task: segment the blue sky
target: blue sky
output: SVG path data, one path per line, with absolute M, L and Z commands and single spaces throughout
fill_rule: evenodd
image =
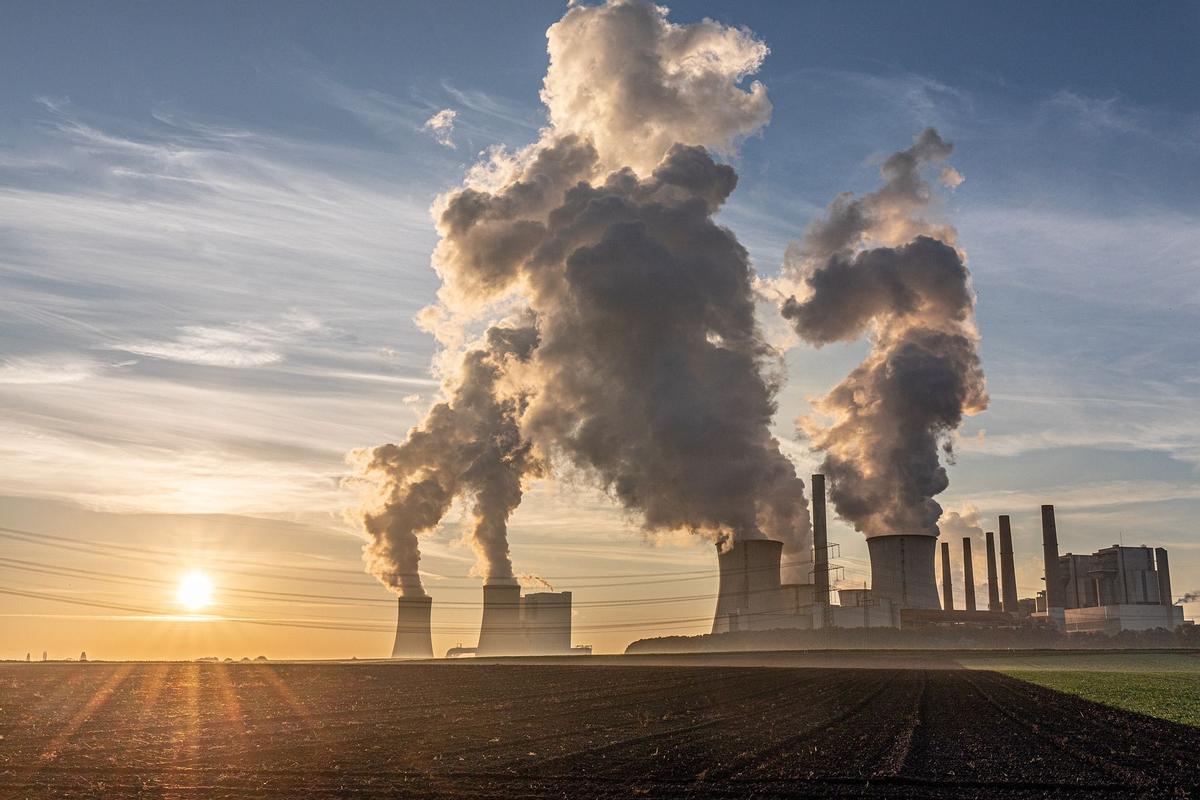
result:
M 161 542 L 182 567 L 221 542 L 206 513 L 283 520 L 236 540 L 242 553 L 278 553 L 358 571 L 358 543 L 341 522 L 338 483 L 347 450 L 397 438 L 422 415 L 438 390 L 429 368 L 435 345 L 411 320 L 438 288 L 428 260 L 436 238 L 428 208 L 490 145 L 530 143 L 544 119 L 537 95 L 546 66 L 545 29 L 562 14 L 562 3 L 317 3 L 101 4 L 27 2 L 9 6 L 0 40 L 0 470 L 0 525 L 111 542 L 155 542 L 167 520 L 190 533 Z M 787 244 L 838 192 L 871 190 L 880 159 L 932 124 L 956 145 L 953 162 L 967 179 L 945 202 L 973 271 L 992 408 L 964 426 L 944 505 L 1013 514 L 1030 592 L 1036 588 L 1037 506 L 1056 502 L 1062 548 L 1088 552 L 1118 540 L 1169 546 L 1177 591 L 1200 588 L 1200 359 L 1200 3 L 673 3 L 671 20 L 715 19 L 752 28 L 772 49 L 759 75 L 774 106 L 772 122 L 731 157 L 741 182 L 722 218 L 741 237 L 761 274 L 775 274 Z M 514 563 L 550 578 L 637 573 L 711 567 L 711 550 L 685 539 L 649 542 L 601 497 L 572 487 L 542 486 L 513 521 Z M 862 344 L 792 351 L 776 430 L 794 440 L 794 419 L 862 357 Z M 445 594 L 465 603 L 478 593 L 450 519 L 423 562 L 446 578 Z M 0 640 L 26 635 L 42 614 L 91 613 L 49 602 L 0 598 Z M 380 652 L 387 632 L 329 632 L 319 640 L 319 653 Z M 639 614 L 679 633 L 711 610 L 711 601 L 682 602 Z M 838 526 L 847 580 L 864 579 L 862 537 Z M 440 145 L 421 124 L 444 107 L 457 111 L 451 148 Z M 614 650 L 630 639 L 603 627 L 613 620 L 586 608 L 598 644 Z M 5 586 L 68 588 L 1 567 Z M 470 637 L 470 609 L 445 624 L 443 639 Z M 16 557 L 49 563 L 56 553 L 27 542 Z M 806 473 L 819 461 L 795 440 L 788 451 Z M 55 641 L 78 640 L 78 628 L 65 618 Z M 379 590 L 363 575 L 358 595 L 377 598 Z M 712 590 L 703 582 L 676 593 L 692 597 Z M 281 638 L 278 654 L 307 654 Z

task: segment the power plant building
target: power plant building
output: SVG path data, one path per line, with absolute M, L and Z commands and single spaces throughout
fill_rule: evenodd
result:
M 1030 616 L 1065 631 L 1116 633 L 1123 630 L 1172 629 L 1184 623 L 1182 608 L 1172 603 L 1167 552 L 1162 548 L 1110 546 L 1091 555 L 1060 554 L 1053 506 L 1042 506 L 1043 554 L 1048 590 L 1035 600 L 1018 600 L 1010 517 L 999 518 L 999 559 L 993 534 L 986 534 L 988 610 L 979 610 L 975 603 L 971 539 L 963 540 L 966 609 L 954 610 L 949 543 L 942 543 L 942 592 L 935 573 L 939 537 L 923 534 L 887 534 L 867 537 L 871 571 L 871 588 L 837 588 L 838 603 L 830 603 L 823 477 L 813 476 L 813 557 L 809 583 L 781 584 L 782 541 L 751 539 L 718 546 L 719 586 L 712 633 L 781 629 L 858 628 L 958 624 L 994 626 L 1028 625 Z
M 1041 509 L 1043 540 L 1045 590 L 1037 595 L 1034 615 L 1067 632 L 1117 633 L 1127 631 L 1162 629 L 1171 630 L 1184 623 L 1182 607 L 1173 604 L 1167 551 L 1163 548 L 1112 546 L 1088 555 L 1060 554 L 1053 505 L 1043 505 Z
M 510 583 L 493 582 L 483 586 L 484 602 L 478 646 L 474 649 L 477 656 L 557 655 L 571 653 L 572 613 L 572 596 L 570 592 L 539 592 L 522 596 L 520 586 L 514 581 Z
M 838 589 L 839 604 L 830 603 L 828 548 L 824 499 L 824 476 L 816 475 L 812 479 L 813 499 L 812 511 L 814 547 L 810 583 L 781 584 L 782 541 L 755 538 L 718 546 L 719 586 L 712 633 L 790 628 L 796 629 L 890 627 L 899 625 L 902 608 L 939 609 L 934 569 L 936 537 L 925 535 L 896 535 L 869 537 L 873 582 L 871 589 Z
M 1089 555 L 1066 554 L 1058 557 L 1058 589 L 1065 604 L 1063 620 L 1066 631 L 1115 633 L 1125 630 L 1172 629 L 1184 623 L 1183 608 L 1174 604 L 1171 592 L 1169 565 L 1166 549 L 1143 546 L 1129 547 L 1114 545 Z
M 783 584 L 779 581 L 783 542 L 765 539 L 737 541 L 718 551 L 719 589 L 712 633 L 782 629 L 818 629 L 826 627 L 850 628 L 895 626 L 898 607 L 894 609 L 890 600 L 873 599 L 871 589 L 838 589 L 840 605 L 822 602 L 821 593 L 828 593 L 817 582 L 802 584 Z M 928 571 L 932 575 L 932 562 Z

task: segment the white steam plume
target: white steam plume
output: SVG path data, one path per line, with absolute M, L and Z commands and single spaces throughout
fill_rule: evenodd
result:
M 867 358 L 815 406 L 831 423 L 805 418 L 800 425 L 815 447 L 826 452 L 822 468 L 832 481 L 831 498 L 839 514 L 867 535 L 890 533 L 937 533 L 941 507 L 933 498 L 948 487 L 948 477 L 938 452 L 952 459 L 951 437 L 964 417 L 987 407 L 986 385 L 977 351 L 978 334 L 973 321 L 974 299 L 963 255 L 955 247 L 955 229 L 926 218 L 934 192 L 921 173 L 925 166 L 944 162 L 953 148 L 932 129 L 926 129 L 907 150 L 894 153 L 882 166 L 883 187 L 859 199 L 845 193 L 832 203 L 825 218 L 809 226 L 801 243 L 789 249 L 784 278 L 799 283 L 800 296 L 786 299 L 781 312 L 803 340 L 818 346 L 870 334 L 872 349 Z M 942 182 L 957 185 L 963 179 L 953 168 L 942 166 Z
M 366 551 L 371 570 L 395 587 L 394 575 L 415 571 L 416 532 L 434 527 L 457 493 L 480 490 L 472 479 L 475 450 L 487 440 L 487 475 L 499 474 L 500 500 L 475 506 L 487 542 L 500 542 L 524 478 L 540 474 L 546 464 L 573 468 L 594 479 L 651 530 L 690 530 L 714 539 L 779 538 L 792 562 L 807 560 L 810 532 L 803 484 L 769 432 L 778 387 L 773 379 L 780 356 L 766 344 L 754 316 L 753 269 L 735 236 L 712 219 L 737 184 L 733 168 L 715 162 L 706 148 L 725 151 L 767 122 L 771 110 L 762 85 L 738 86 L 768 52 L 749 32 L 709 22 L 676 26 L 652 3 L 622 0 L 598 6 L 575 5 L 548 32 L 551 61 L 543 92 L 551 123 L 536 143 L 513 155 L 497 151 L 437 204 L 439 241 L 433 262 L 443 282 L 438 305 L 423 312 L 422 321 L 451 350 L 468 337 L 469 326 L 507 306 L 528 315 L 530 351 L 500 356 L 482 351 L 487 381 L 459 379 L 456 390 L 404 444 L 378 447 L 364 463 L 387 500 L 362 518 L 374 542 Z M 407 514 L 411 489 L 432 482 L 432 501 Z M 431 427 L 448 430 L 436 448 L 417 444 Z M 491 549 L 481 548 L 487 576 L 496 576 Z M 505 542 L 503 572 L 512 577 Z

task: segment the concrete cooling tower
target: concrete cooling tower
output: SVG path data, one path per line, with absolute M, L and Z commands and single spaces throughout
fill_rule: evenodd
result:
M 472 651 L 478 656 L 563 655 L 572 653 L 572 592 L 539 592 L 522 596 L 520 586 L 515 583 L 492 582 L 484 586 L 483 612 L 478 646 Z
M 398 614 L 396 635 L 391 658 L 432 658 L 431 615 L 432 598 L 428 596 L 400 596 L 398 600 Z
M 522 628 L 520 615 L 521 605 L 521 587 L 514 581 L 510 583 L 489 583 L 483 587 L 483 610 L 477 654 L 481 656 L 518 655 L 525 653 L 524 632 Z
M 719 584 L 716 612 L 714 618 L 713 633 L 741 630 L 763 630 L 780 627 L 783 598 L 781 590 L 780 566 L 783 543 L 775 540 L 759 539 L 737 542 L 718 552 Z
M 929 535 L 889 534 L 869 537 L 867 541 L 871 565 L 873 598 L 888 599 L 896 609 L 941 609 L 934 567 L 937 538 Z
M 571 650 L 572 617 L 571 592 L 540 592 L 525 595 L 522 599 L 522 622 L 526 637 L 526 652 L 531 655 L 547 655 L 567 653 Z

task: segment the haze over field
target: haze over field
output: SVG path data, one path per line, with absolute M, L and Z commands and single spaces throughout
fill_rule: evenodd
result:
M 1086 552 L 1119 541 L 1167 546 L 1178 595 L 1200 586 L 1200 380 L 1194 348 L 1200 321 L 1199 99 L 1179 76 L 1197 75 L 1199 14 L 1183 3 L 1092 16 L 1083 7 L 1023 5 L 1021 12 L 946 4 L 785 7 L 697 2 L 660 10 L 642 3 L 429 9 L 380 4 L 366 28 L 306 2 L 178 8 L 21 6 L 0 42 L 0 434 L 0 659 L 39 654 L 133 657 L 386 655 L 395 621 L 392 593 L 435 595 L 434 650 L 475 639 L 481 580 L 550 585 L 575 593 L 575 641 L 613 652 L 640 636 L 707 632 L 716 588 L 714 542 L 776 537 L 799 574 L 810 545 L 806 476 L 820 470 L 831 477 L 831 531 L 848 586 L 867 580 L 864 534 L 929 531 L 980 537 L 1000 512 L 1013 515 L 1021 596 L 1040 588 L 1037 506 L 1055 503 L 1062 551 Z

